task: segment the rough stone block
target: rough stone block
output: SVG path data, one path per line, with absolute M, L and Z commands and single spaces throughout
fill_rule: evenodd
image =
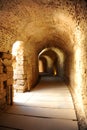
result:
M 7 75 L 8 79 L 11 78 L 13 78 L 13 72 L 7 72 Z
M 15 79 L 26 79 L 27 78 L 27 74 L 16 74 L 12 77 Z
M 3 72 L 3 66 L 0 66 L 0 74 L 4 73 Z
M 25 85 L 26 81 L 27 80 L 18 80 L 17 79 L 16 84 L 21 85 Z
M 8 53 L 3 53 L 2 58 L 3 59 L 8 59 L 8 60 L 12 59 L 12 55 Z
M 20 55 L 16 57 L 16 60 L 19 61 L 19 60 L 22 61 L 26 61 L 27 59 L 27 57 L 25 56 L 20 56 Z
M 13 67 L 12 66 L 8 66 L 6 67 L 7 71 L 8 72 L 13 72 Z
M 9 86 L 13 84 L 13 79 L 11 78 L 7 80 L 7 86 Z
M 16 89 L 16 92 L 24 92 L 24 88 L 25 90 L 24 86 L 20 85 L 15 85 L 14 88 L 15 91 Z
M 0 83 L 2 81 L 6 81 L 7 79 L 7 74 L 0 74 Z
M 15 72 L 18 71 L 22 71 L 27 72 L 28 68 L 27 70 L 27 66 L 21 65 L 17 65 L 19 66 L 16 66 Z
M 20 75 L 25 74 L 24 70 L 20 70 L 20 72 L 18 69 L 17 74 Z
M 0 82 L 0 91 L 2 91 L 4 87 L 3 82 Z
M 4 88 L 4 90 L 0 92 L 0 99 L 4 98 L 6 95 L 6 90 Z
M 12 64 L 12 60 L 5 59 L 4 58 L 3 63 L 7 66 Z
M 2 59 L 0 57 L 0 66 L 2 66 L 2 60 L 1 62 Z
M 28 63 L 27 61 L 18 60 L 17 62 L 17 66 L 21 65 L 25 66 L 29 64 Z

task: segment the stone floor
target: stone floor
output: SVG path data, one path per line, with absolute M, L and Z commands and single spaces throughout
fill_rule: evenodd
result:
M 4 112 L 0 113 L 0 130 L 78 130 L 78 123 L 75 112 L 71 95 L 66 85 L 59 79 L 52 77 L 43 77 L 40 81 L 40 82 L 35 88 L 30 91 L 32 92 L 20 93 L 15 94 L 14 98 L 14 102 L 13 106 L 7 108 Z

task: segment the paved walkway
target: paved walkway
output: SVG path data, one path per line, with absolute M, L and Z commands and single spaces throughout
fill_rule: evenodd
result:
M 14 105 L 8 108 L 5 112 L 0 114 L 0 130 L 78 130 L 77 118 L 76 117 L 75 111 L 70 93 L 66 85 L 62 82 L 56 78 L 50 77 L 51 78 L 47 77 L 46 78 L 42 78 L 39 84 L 30 92 L 16 94 L 14 98 Z

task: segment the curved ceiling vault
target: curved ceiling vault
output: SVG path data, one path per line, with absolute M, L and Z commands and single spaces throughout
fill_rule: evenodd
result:
M 0 3 L 0 18 L 1 16 L 0 25 L 0 34 L 1 38 L 0 41 L 1 51 L 7 51 L 7 50 L 11 51 L 12 49 L 12 45 L 17 41 L 22 41 L 25 43 L 26 47 L 33 45 L 34 49 L 35 47 L 38 53 L 44 48 L 47 46 L 56 46 L 67 52 L 72 53 L 75 47 L 75 43 L 80 41 L 79 40 L 80 34 L 82 30 L 81 29 L 79 24 L 79 28 L 77 28 L 78 26 L 78 20 L 77 13 L 78 11 L 74 9 L 78 4 L 85 7 L 84 0 L 83 4 L 81 3 L 76 2 L 76 0 L 72 1 L 71 0 L 67 0 L 63 1 L 63 0 L 58 1 L 58 0 L 55 1 L 51 0 L 47 1 L 43 0 L 37 1 L 39 0 L 24 0 L 26 1 L 20 0 L 19 1 L 11 0 L 13 1 L 9 0 L 1 0 Z M 83 16 L 82 11 L 85 15 L 86 12 L 84 12 L 82 7 L 80 11 L 79 10 L 80 15 L 81 19 Z M 77 34 L 77 30 L 79 30 L 79 34 Z
M 8 56 L 8 52 L 12 53 L 14 46 L 19 44 L 19 48 L 17 48 L 16 53 L 13 52 L 15 55 L 21 51 L 22 58 L 18 62 L 24 61 L 22 63 L 22 70 L 24 71 L 18 71 L 20 72 L 17 76 L 17 83 L 20 78 L 20 73 L 22 73 L 27 76 L 25 77 L 21 74 L 22 79 L 21 77 L 22 82 L 24 79 L 25 87 L 24 85 L 20 87 L 18 84 L 17 89 L 18 91 L 18 89 L 24 92 L 25 90 L 29 90 L 34 86 L 35 86 L 38 80 L 38 56 L 41 51 L 46 48 L 50 48 L 52 47 L 51 51 L 52 55 L 57 55 L 59 59 L 61 65 L 62 64 L 60 68 L 60 75 L 64 75 L 64 82 L 65 80 L 68 85 L 70 85 L 71 91 L 75 100 L 75 106 L 77 113 L 78 117 L 81 119 L 77 121 L 81 123 L 81 120 L 87 127 L 87 118 L 86 120 L 87 114 L 87 90 L 87 54 L 87 4 L 86 0 L 0 0 L 0 52 L 5 52 Z M 51 59 L 51 54 L 47 55 L 45 54 L 48 52 L 45 52 L 44 57 L 45 58 L 44 62 L 46 63 L 46 58 L 47 58 Z M 11 85 L 10 85 L 12 88 L 12 77 L 11 75 L 10 82 L 11 80 Z M 25 59 L 27 60 L 23 60 L 23 58 Z M 20 65 L 19 68 L 16 69 L 20 69 Z M 2 98 L 5 99 L 6 97 Z M 21 86 L 21 81 L 20 84 Z M 18 78 L 19 75 L 19 79 Z
M 57 48 L 51 47 L 50 48 L 46 48 L 44 49 L 40 52 L 38 57 L 41 62 L 42 60 L 43 65 L 47 66 L 44 68 L 48 68 L 46 67 L 50 68 L 50 71 L 48 72 L 52 72 L 50 73 L 60 76 L 58 77 L 63 77 L 64 71 L 64 66 L 65 58 L 66 54 Z M 46 70 L 46 71 L 43 72 L 47 72 L 47 71 L 47 69 L 43 69 Z M 46 61 L 44 64 L 44 59 Z M 45 67 L 40 67 L 43 68 Z

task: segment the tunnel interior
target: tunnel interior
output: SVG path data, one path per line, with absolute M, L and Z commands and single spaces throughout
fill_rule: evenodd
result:
M 43 76 L 51 76 L 61 78 L 66 84 L 69 88 L 75 103 L 77 114 L 79 118 L 79 122 L 83 122 L 84 126 L 87 125 L 87 2 L 84 0 L 79 1 L 73 0 L 58 0 L 55 1 L 51 0 L 48 1 L 44 0 L 24 0 L 26 1 L 21 0 L 17 1 L 13 0 L 14 1 L 8 0 L 0 0 L 0 18 L 1 16 L 0 23 L 0 108 L 2 109 L 8 104 L 12 104 L 12 92 L 19 92 L 23 93 L 27 91 L 31 91 L 32 88 L 36 86 L 40 77 Z
M 51 76 L 49 75 L 54 76 L 63 77 L 64 69 L 64 55 L 59 49 L 55 48 L 51 48 L 53 47 L 49 48 L 46 48 L 40 52 L 38 59 L 39 57 L 39 72 L 44 72 L 41 74 L 43 74 L 46 75 L 44 74 Z
M 39 78 L 35 79 L 37 84 L 40 77 L 43 76 L 55 76 L 59 78 L 63 81 L 66 79 L 67 79 L 66 81 L 69 82 L 68 80 L 70 80 L 66 78 L 70 76 L 68 76 L 66 77 L 65 67 L 66 67 L 65 65 L 66 55 L 62 50 L 57 47 L 46 47 L 46 48 L 40 51 L 37 56 L 37 61 L 35 61 L 37 64 L 36 68 L 37 74 L 34 74 Z M 15 42 L 13 46 L 12 52 L 13 58 L 12 56 L 13 61 L 12 66 L 13 64 L 13 68 L 14 76 L 13 74 L 14 80 L 14 90 L 16 90 L 15 87 L 21 85 L 19 86 L 24 86 L 24 83 L 28 82 L 27 81 L 27 79 L 26 81 L 28 75 L 27 74 L 26 72 L 26 78 L 21 79 L 21 78 L 24 72 L 24 75 L 26 70 L 24 67 L 29 67 L 28 66 L 28 60 L 26 56 L 24 56 L 24 48 L 22 44 L 24 44 L 20 41 L 16 41 L 18 42 Z M 22 81 L 24 80 L 24 82 L 22 85 Z M 35 86 L 30 86 L 32 87 L 36 86 L 34 85 Z M 69 70 L 69 65 L 68 68 Z M 21 51 L 20 49 L 21 47 Z M 34 71 L 33 69 L 32 71 Z M 19 80 L 18 78 L 19 76 Z M 25 65 L 26 63 L 26 66 Z M 29 71 L 29 68 L 28 69 Z M 19 82 L 21 83 L 18 83 Z M 18 90 L 18 87 L 17 88 Z

